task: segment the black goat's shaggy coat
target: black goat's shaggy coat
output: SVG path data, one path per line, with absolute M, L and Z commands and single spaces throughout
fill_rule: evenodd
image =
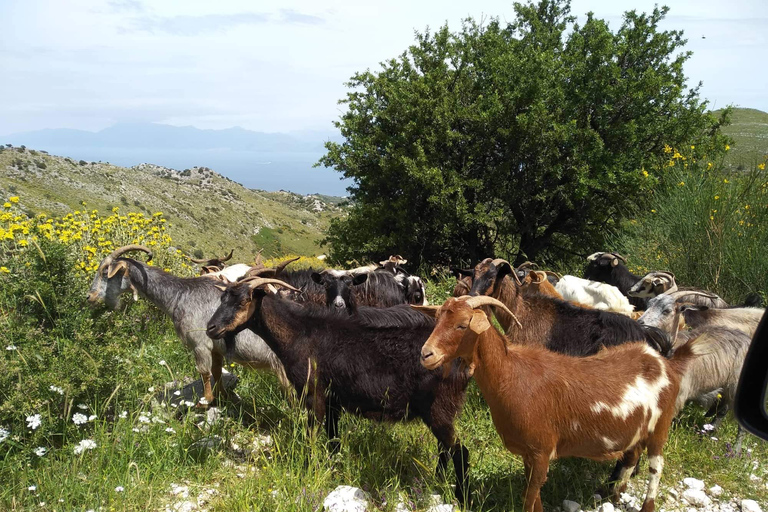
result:
M 316 420 L 324 422 L 329 439 L 338 437 L 339 412 L 343 410 L 379 421 L 407 421 L 420 417 L 437 438 L 440 451 L 438 473 L 444 472 L 449 458 L 453 459 L 456 476 L 456 498 L 463 501 L 466 491 L 466 473 L 468 466 L 468 452 L 455 437 L 454 422 L 461 410 L 469 377 L 456 364 L 446 376 L 441 370 L 426 370 L 420 363 L 420 350 L 432 331 L 436 322 L 405 305 L 384 309 L 360 307 L 356 316 L 340 315 L 325 308 L 308 304 L 304 305 L 265 294 L 260 290 L 253 291 L 253 304 L 243 305 L 250 297 L 248 286 L 236 285 L 230 287 L 222 298 L 222 304 L 208 323 L 208 335 L 219 337 L 246 327 L 259 334 L 283 363 L 287 376 Z M 248 319 L 244 309 L 250 308 L 252 315 Z

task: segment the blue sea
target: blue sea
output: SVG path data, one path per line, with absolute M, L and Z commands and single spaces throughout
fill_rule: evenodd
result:
M 346 187 L 350 184 L 350 180 L 340 180 L 341 174 L 333 170 L 321 167 L 313 169 L 313 164 L 322 156 L 323 152 L 264 152 L 223 150 L 171 150 L 50 146 L 36 149 L 44 149 L 53 155 L 67 156 L 75 160 L 100 161 L 128 167 L 147 162 L 179 170 L 196 166 L 204 166 L 247 187 L 270 191 L 285 190 L 301 194 L 319 193 L 336 196 L 347 196 Z

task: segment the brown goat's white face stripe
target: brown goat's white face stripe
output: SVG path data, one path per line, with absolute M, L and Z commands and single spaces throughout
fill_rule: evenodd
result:
M 600 414 L 606 411 L 618 419 L 627 420 L 637 409 L 643 409 L 645 418 L 648 418 L 648 433 L 652 432 L 661 415 L 662 411 L 659 405 L 659 397 L 662 392 L 670 383 L 664 362 L 659 354 L 649 347 L 645 345 L 644 352 L 656 360 L 658 367 L 658 373 L 655 379 L 650 379 L 642 375 L 637 375 L 633 382 L 627 385 L 619 402 L 613 405 L 599 400 L 590 406 L 593 413 Z

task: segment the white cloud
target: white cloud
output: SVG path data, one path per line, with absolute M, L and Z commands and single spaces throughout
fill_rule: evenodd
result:
M 325 1 L 295 0 L 254 4 L 247 0 L 212 2 L 205 0 L 171 1 L 99 0 L 6 0 L 0 3 L 0 17 L 7 21 L 0 35 L 0 64 L 4 77 L 0 85 L 0 134 L 50 127 L 97 129 L 122 121 L 152 121 L 212 128 L 236 126 L 265 131 L 329 129 L 343 108 L 336 103 L 347 91 L 344 84 L 354 72 L 378 68 L 380 62 L 396 56 L 413 43 L 413 31 L 448 24 L 457 29 L 465 16 L 512 18 L 513 12 L 507 0 L 481 0 L 471 3 L 393 1 L 364 3 L 347 0 Z M 703 81 L 702 94 L 718 107 L 731 103 L 768 110 L 768 72 L 762 64 L 764 50 L 768 45 L 763 0 L 732 0 L 726 10 L 719 1 L 677 0 L 662 28 L 683 28 L 694 55 L 685 67 L 692 84 Z M 625 4 L 605 0 L 573 0 L 572 12 L 579 16 L 591 10 L 618 29 Z M 657 0 L 639 0 L 633 3 L 637 10 L 650 11 Z

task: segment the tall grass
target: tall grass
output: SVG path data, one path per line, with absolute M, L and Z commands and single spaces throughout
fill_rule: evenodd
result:
M 660 171 L 663 179 L 654 198 L 637 219 L 627 222 L 615 245 L 622 253 L 630 255 L 631 270 L 642 273 L 652 270 L 668 270 L 673 272 L 679 284 L 699 287 L 714 291 L 733 304 L 740 304 L 748 293 L 757 292 L 765 297 L 768 292 L 768 173 L 764 162 L 745 172 L 733 172 L 720 165 L 690 156 L 686 157 L 675 150 L 677 157 L 665 160 Z

